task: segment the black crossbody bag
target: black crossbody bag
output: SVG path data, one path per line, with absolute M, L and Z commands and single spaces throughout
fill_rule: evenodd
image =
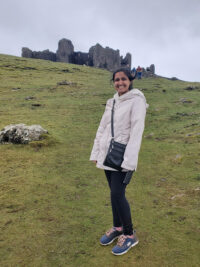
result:
M 108 151 L 105 159 L 103 163 L 103 165 L 113 168 L 120 171 L 122 170 L 121 165 L 123 161 L 124 157 L 124 153 L 127 145 L 119 143 L 115 141 L 114 140 L 114 121 L 113 123 L 114 117 L 114 109 L 115 101 L 114 99 L 111 115 L 111 133 L 112 137 Z

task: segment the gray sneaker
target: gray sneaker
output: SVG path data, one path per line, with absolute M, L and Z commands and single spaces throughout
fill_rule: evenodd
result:
M 122 235 L 119 237 L 117 245 L 112 249 L 112 253 L 115 255 L 122 255 L 126 253 L 133 247 L 139 243 L 139 241 L 134 231 L 133 236 L 133 238 L 129 238 L 128 236 Z
M 106 232 L 106 234 L 101 237 L 100 242 L 101 245 L 108 245 L 110 244 L 121 235 L 122 235 L 123 231 L 117 231 L 115 227 L 112 227 L 111 229 Z

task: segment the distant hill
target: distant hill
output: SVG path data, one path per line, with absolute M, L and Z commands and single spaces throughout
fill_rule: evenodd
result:
M 49 139 L 45 142 L 41 141 L 23 145 L 0 145 L 0 266 L 116 266 L 116 258 L 110 254 L 111 247 L 102 248 L 99 244 L 99 238 L 112 224 L 109 190 L 103 171 L 96 169 L 93 163 L 89 162 L 89 157 L 96 131 L 107 101 L 115 92 L 110 81 L 112 73 L 103 69 L 51 61 L 0 55 L 0 129 L 9 124 L 24 123 L 28 125 L 39 124 L 49 131 Z M 134 227 L 140 240 L 139 246 L 135 247 L 127 256 L 117 258 L 117 266 L 199 266 L 199 215 L 200 173 L 199 148 L 200 136 L 199 123 L 200 109 L 200 83 L 192 83 L 155 77 L 134 81 L 134 87 L 140 89 L 145 95 L 150 108 L 147 110 L 146 125 L 139 161 L 138 169 L 127 189 L 127 197 L 131 203 Z

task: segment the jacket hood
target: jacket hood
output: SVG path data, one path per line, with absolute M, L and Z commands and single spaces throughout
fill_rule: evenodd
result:
M 146 103 L 146 99 L 144 95 L 140 90 L 135 88 L 120 96 L 119 97 L 118 93 L 115 93 L 114 96 L 114 100 L 115 98 L 116 102 L 121 101 L 119 102 L 123 101 L 136 97 L 143 97 L 141 98 L 145 101 L 146 107 L 147 108 L 150 106 Z

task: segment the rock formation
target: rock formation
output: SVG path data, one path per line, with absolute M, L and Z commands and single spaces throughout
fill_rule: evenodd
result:
M 30 142 L 31 141 L 37 141 L 41 139 L 41 135 L 45 133 L 48 133 L 47 130 L 43 129 L 40 125 L 34 125 L 28 126 L 24 124 L 12 124 L 3 128 L 0 132 L 0 143 L 7 143 L 22 144 L 26 144 Z
M 88 53 L 78 52 L 74 52 L 74 47 L 71 41 L 67 39 L 63 39 L 59 41 L 58 46 L 56 53 L 54 53 L 48 50 L 40 51 L 39 52 L 33 51 L 28 48 L 24 47 L 22 49 L 22 57 L 42 59 L 60 62 L 72 63 L 75 64 L 91 66 L 102 68 L 112 71 L 120 67 L 126 67 L 131 68 L 131 54 L 129 53 L 126 54 L 125 58 L 121 57 L 119 50 L 115 50 L 108 47 L 104 48 L 99 44 L 94 45 L 90 48 Z

